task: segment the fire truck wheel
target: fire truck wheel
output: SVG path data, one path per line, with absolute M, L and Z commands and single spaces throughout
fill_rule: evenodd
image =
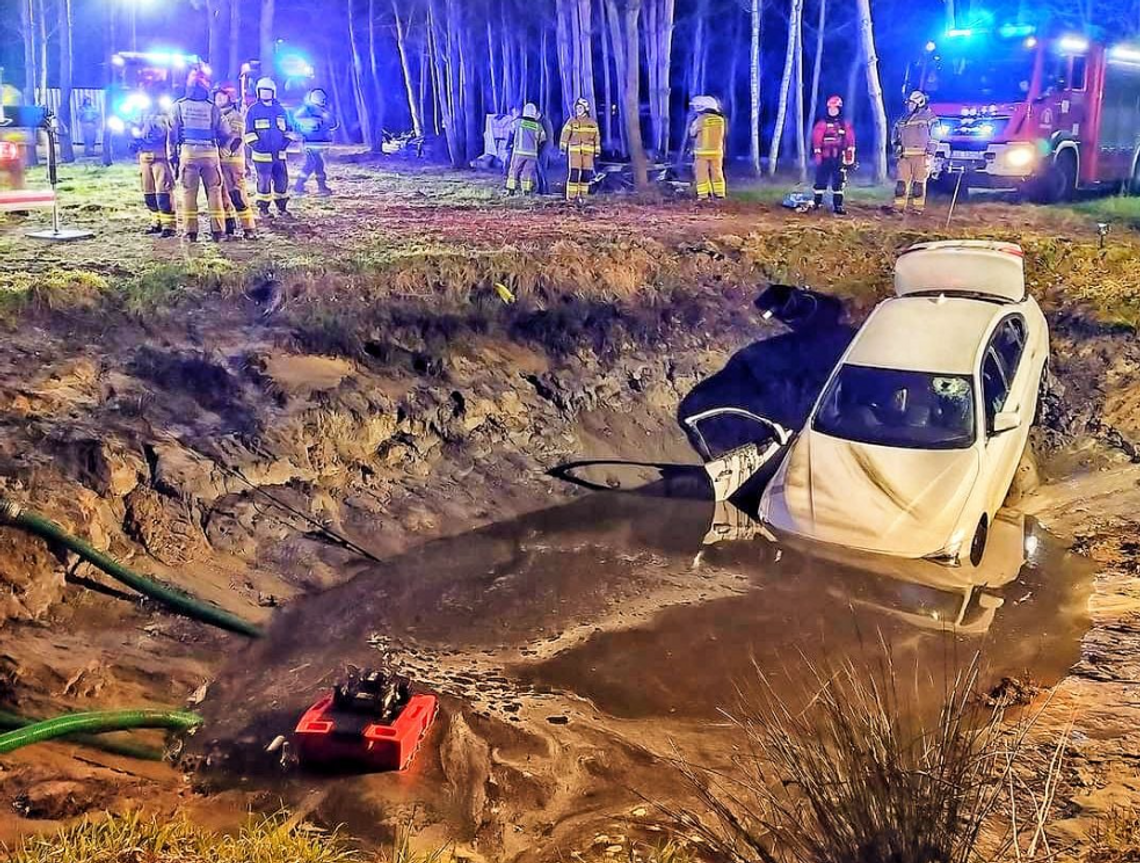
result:
M 1041 203 L 1050 204 L 1070 200 L 1076 191 L 1077 167 L 1076 158 L 1070 150 L 1064 150 L 1055 157 L 1052 165 L 1036 185 L 1033 197 Z

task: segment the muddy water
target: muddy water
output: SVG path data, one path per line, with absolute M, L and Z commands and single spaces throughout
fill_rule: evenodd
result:
M 997 525 L 981 569 L 952 571 L 926 562 L 905 566 L 875 561 L 829 560 L 804 550 L 777 548 L 758 536 L 745 516 L 692 494 L 702 488 L 699 470 L 675 469 L 656 488 L 667 496 L 616 492 L 589 494 L 576 502 L 446 540 L 363 572 L 348 584 L 299 603 L 281 615 L 267 639 L 246 653 L 220 682 L 221 707 L 214 726 L 224 735 L 279 732 L 350 663 L 367 667 L 388 658 L 429 687 L 456 698 L 459 705 L 518 723 L 520 709 L 562 694 L 619 719 L 695 719 L 715 716 L 756 679 L 756 667 L 793 687 L 804 679 L 809 664 L 821 666 L 843 659 L 877 661 L 887 644 L 893 662 L 923 694 L 941 693 L 947 677 L 981 650 L 989 682 L 1007 676 L 1047 684 L 1057 681 L 1079 656 L 1079 639 L 1086 629 L 1091 568 L 1033 523 L 1008 519 Z M 621 471 L 594 469 L 594 486 L 623 486 Z M 954 580 L 969 576 L 977 585 L 955 585 Z

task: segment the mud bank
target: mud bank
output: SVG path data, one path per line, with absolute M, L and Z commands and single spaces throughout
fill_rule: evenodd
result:
M 696 458 L 676 423 L 677 414 L 725 402 L 778 411 L 793 426 L 845 338 L 843 330 L 803 340 L 756 316 L 754 279 L 819 275 L 809 250 L 823 242 L 865 252 L 841 279 L 825 278 L 858 315 L 884 290 L 891 255 L 918 233 L 855 228 L 805 228 L 684 243 L 618 241 L 603 256 L 582 258 L 571 244 L 528 271 L 538 248 L 492 257 L 438 252 L 383 262 L 383 280 L 351 267 L 284 272 L 244 282 L 228 270 L 205 291 L 188 290 L 172 314 L 110 315 L 99 306 L 38 314 L 0 348 L 0 492 L 33 505 L 115 555 L 242 615 L 274 624 L 272 638 L 253 647 L 138 603 L 93 573 L 20 534 L 0 529 L 0 700 L 30 713 L 195 701 L 211 720 L 182 767 L 142 766 L 58 744 L 16 754 L 2 763 L 3 840 L 101 808 L 183 808 L 215 825 L 286 802 L 376 841 L 413 814 L 427 841 L 453 839 L 487 859 L 528 859 L 656 826 L 637 793 L 686 794 L 663 760 L 675 745 L 696 761 L 721 759 L 727 740 L 710 733 L 723 689 L 748 675 L 750 656 L 774 662 L 804 647 L 848 649 L 881 628 L 915 668 L 970 654 L 991 639 L 994 677 L 1029 675 L 1051 686 L 1076 662 L 1072 704 L 1093 705 L 1104 773 L 1088 773 L 1091 791 L 1128 786 L 1110 747 L 1120 747 L 1115 705 L 1128 704 L 1128 658 L 1103 682 L 1079 669 L 1098 663 L 1129 616 L 1103 617 L 1101 601 L 1132 583 L 1098 562 L 1093 631 L 1085 636 L 1088 568 L 1064 552 L 1067 537 L 1093 534 L 1101 499 L 1061 523 L 1046 504 L 1029 504 L 1061 542 L 1040 534 L 1041 566 L 1014 560 L 1014 584 L 992 596 L 943 596 L 926 585 L 768 559 L 755 542 L 703 544 L 718 515 L 708 501 L 613 494 L 594 497 L 548 475 L 550 468 L 586 458 L 692 465 Z M 1130 399 L 1140 364 L 1132 335 L 1094 321 L 1092 293 L 1066 298 L 1063 281 L 1072 274 L 1088 287 L 1087 243 L 1037 249 L 1035 279 L 1055 324 L 1057 389 L 1036 442 L 1059 477 L 1121 466 L 1140 427 Z M 348 661 L 365 665 L 386 655 L 444 697 L 444 713 L 423 759 L 406 776 L 320 780 L 283 769 L 263 748 Z M 518 303 L 506 306 L 490 284 L 506 270 Z M 946 641 L 936 625 L 951 617 L 974 628 Z M 1124 522 L 1103 527 L 1108 548 L 1131 528 Z

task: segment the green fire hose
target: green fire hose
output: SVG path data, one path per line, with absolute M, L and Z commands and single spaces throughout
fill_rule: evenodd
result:
M 150 761 L 162 761 L 165 753 L 159 748 L 129 741 L 106 740 L 94 735 L 76 734 L 67 736 L 67 742 L 121 756 Z M 0 710 L 0 731 L 6 731 L 25 728 L 44 721 Z
M 134 572 L 113 559 L 99 552 L 82 540 L 67 533 L 58 524 L 7 499 L 0 497 L 0 521 L 23 529 L 48 541 L 62 545 L 118 581 L 186 616 L 217 627 L 254 638 L 261 637 L 263 633 L 260 628 L 240 617 L 158 581 Z
M 105 711 L 69 714 L 23 727 L 0 735 L 0 754 L 6 754 L 26 746 L 76 734 L 94 734 L 143 728 L 164 728 L 184 732 L 201 724 L 203 719 L 195 713 L 176 710 L 141 709 L 137 710 Z

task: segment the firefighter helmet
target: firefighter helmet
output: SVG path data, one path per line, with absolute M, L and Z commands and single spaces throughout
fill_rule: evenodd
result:
M 204 101 L 210 98 L 210 80 L 207 74 L 200 68 L 195 68 L 188 74 L 186 93 L 189 98 L 196 101 Z
M 223 82 L 216 86 L 213 93 L 215 103 L 218 95 L 223 94 L 227 96 L 229 105 L 236 105 L 239 100 L 238 90 L 234 84 L 230 82 Z
M 539 108 L 533 103 L 528 103 L 524 106 L 522 114 L 523 118 L 531 120 L 539 120 Z
M 706 95 L 701 95 L 692 98 L 690 105 L 693 110 L 699 113 L 719 111 L 719 103 L 715 97 Z
M 266 76 L 267 77 L 261 77 L 257 82 L 255 90 L 260 99 L 262 91 L 266 90 L 270 91 L 272 95 L 271 98 L 276 98 L 277 94 L 277 86 L 275 81 L 271 78 Z
M 914 90 L 907 99 L 907 106 L 913 111 L 921 110 L 927 107 L 929 100 L 926 94 L 920 90 Z
M 327 92 L 322 88 L 318 87 L 311 90 L 307 95 L 307 99 L 310 103 L 323 108 L 328 104 L 329 98 Z
M 575 103 L 574 107 L 576 115 L 581 116 L 586 116 L 590 115 L 591 111 L 590 103 L 584 98 L 579 98 Z
M 844 105 L 843 98 L 837 95 L 832 95 L 827 101 L 826 106 L 829 112 L 834 109 L 837 114 L 842 112 Z

